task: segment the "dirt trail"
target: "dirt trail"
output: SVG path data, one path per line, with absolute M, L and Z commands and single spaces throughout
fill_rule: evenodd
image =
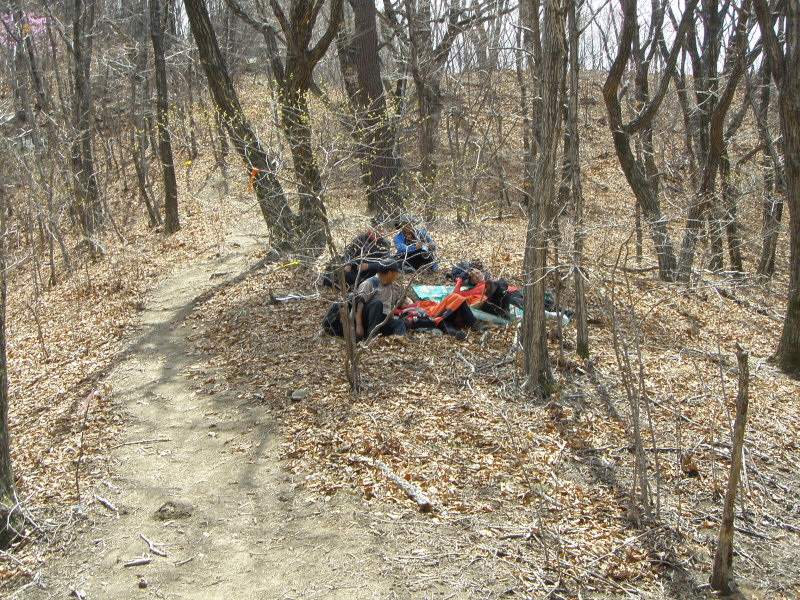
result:
M 253 403 L 247 390 L 234 390 L 211 395 L 198 390 L 198 382 L 213 376 L 213 369 L 194 350 L 187 337 L 198 332 L 185 322 L 199 296 L 248 269 L 248 254 L 257 244 L 255 236 L 228 235 L 222 245 L 222 256 L 188 267 L 162 283 L 151 295 L 142 314 L 140 332 L 107 380 L 113 388 L 112 398 L 126 416 L 126 428 L 111 456 L 111 477 L 95 490 L 85 490 L 86 517 L 76 517 L 77 540 L 38 575 L 36 581 L 14 596 L 24 600 L 76 597 L 89 599 L 184 598 L 264 599 L 269 598 L 363 598 L 426 597 L 409 590 L 409 574 L 391 558 L 406 552 L 377 513 L 342 492 L 325 502 L 305 496 L 277 459 L 281 433 L 264 406 Z M 142 556 L 151 559 L 148 565 L 124 566 Z M 167 556 L 149 553 L 146 539 Z M 98 496 L 117 509 L 117 514 L 97 500 Z M 155 515 L 167 502 L 167 514 Z

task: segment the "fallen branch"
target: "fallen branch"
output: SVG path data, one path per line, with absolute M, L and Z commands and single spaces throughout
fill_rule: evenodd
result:
M 149 552 L 158 556 L 167 557 L 166 553 L 154 547 L 154 544 L 150 540 L 140 533 L 140 538 L 145 541 L 148 545 Z
M 150 443 L 163 442 L 167 442 L 172 440 L 169 438 L 156 438 L 154 439 L 140 440 L 136 441 L 128 442 L 121 443 L 111 447 L 110 450 L 113 450 L 124 446 L 145 444 Z
M 383 462 L 379 460 L 375 460 L 365 457 L 357 457 L 358 461 L 377 468 L 381 471 L 394 483 L 399 487 L 413 500 L 418 504 L 420 511 L 425 512 L 431 512 L 433 509 L 433 504 L 423 491 L 413 484 L 400 477 L 395 473 Z
M 114 513 L 118 513 L 118 509 L 109 501 L 96 494 L 95 493 L 94 497 L 99 503 Z
M 142 558 L 135 559 L 128 562 L 124 563 L 123 567 L 130 567 L 137 566 L 146 565 L 152 562 L 152 558 L 148 557 L 140 557 Z

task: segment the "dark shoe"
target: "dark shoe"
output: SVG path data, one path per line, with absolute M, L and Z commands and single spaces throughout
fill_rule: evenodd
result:
M 467 337 L 467 333 L 465 331 L 461 330 L 456 330 L 452 335 L 458 340 L 462 340 L 466 338 Z
M 482 332 L 486 331 L 488 330 L 488 326 L 478 321 L 474 323 L 473 323 L 471 327 L 470 327 L 473 331 Z

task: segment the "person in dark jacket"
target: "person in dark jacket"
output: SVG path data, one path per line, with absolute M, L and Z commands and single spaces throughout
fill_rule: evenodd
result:
M 406 323 L 401 319 L 394 317 L 394 311 L 402 299 L 401 290 L 395 281 L 400 268 L 396 261 L 386 261 L 378 264 L 377 268 L 378 272 L 377 276 L 366 280 L 358 287 L 356 297 L 355 326 L 357 339 L 365 339 L 376 327 L 380 335 L 406 335 Z M 383 323 L 387 315 L 391 315 L 389 319 Z
M 389 258 L 391 253 L 389 241 L 382 234 L 380 221 L 374 217 L 369 223 L 367 230 L 355 237 L 345 249 L 338 263 L 344 265 L 344 276 L 348 288 L 352 288 L 364 281 L 378 274 L 378 266 L 381 261 Z M 332 263 L 327 269 L 323 279 L 324 284 L 333 286 L 337 285 L 335 271 L 336 265 Z
M 395 258 L 402 263 L 404 270 L 411 271 L 417 271 L 423 269 L 429 269 L 435 272 L 439 269 L 435 255 L 437 245 L 426 231 L 415 227 L 412 218 L 408 216 L 403 216 L 398 220 L 399 231 L 395 234 L 393 241 L 396 251 Z

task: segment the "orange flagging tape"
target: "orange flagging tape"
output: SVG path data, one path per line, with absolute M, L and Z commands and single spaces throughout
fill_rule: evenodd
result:
M 256 175 L 258 174 L 259 170 L 260 169 L 254 168 L 251 171 L 251 176 L 249 181 L 248 192 L 252 189 L 252 185 Z

